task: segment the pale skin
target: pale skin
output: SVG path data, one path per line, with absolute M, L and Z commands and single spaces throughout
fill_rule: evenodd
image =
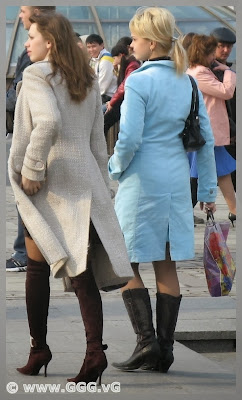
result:
M 166 259 L 152 262 L 155 274 L 157 292 L 168 294 L 177 297 L 180 295 L 180 289 L 176 266 L 176 262 L 171 260 L 170 254 L 169 243 L 167 243 L 166 250 Z M 131 32 L 132 39 L 131 48 L 133 49 L 135 57 L 141 60 L 145 60 L 158 57 L 167 56 L 155 41 L 151 41 L 137 36 L 134 32 Z M 139 271 L 139 263 L 131 263 L 134 274 L 134 278 L 127 283 L 128 284 L 121 289 L 121 292 L 130 289 L 141 288 L 145 287 Z M 209 209 L 214 213 L 216 210 L 216 204 L 213 202 L 200 202 L 200 209 L 207 213 Z

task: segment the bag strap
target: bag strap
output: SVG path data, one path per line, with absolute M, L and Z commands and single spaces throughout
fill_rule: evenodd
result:
M 191 113 L 192 111 L 195 117 L 199 116 L 198 115 L 199 103 L 199 98 L 197 85 L 194 79 L 191 75 L 187 74 L 191 82 L 192 86 L 192 92 L 191 109 Z
M 215 223 L 215 221 L 213 213 L 211 210 L 208 210 L 207 215 L 207 220 L 208 222 L 210 218 L 212 222 Z

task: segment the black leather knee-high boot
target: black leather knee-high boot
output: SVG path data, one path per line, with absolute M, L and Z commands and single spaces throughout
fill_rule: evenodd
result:
M 152 320 L 152 312 L 149 294 L 147 288 L 136 288 L 138 289 L 125 290 L 122 294 L 125 305 L 134 330 L 137 336 L 137 344 L 133 353 L 129 359 L 123 362 L 119 363 L 114 362 L 112 365 L 121 370 L 134 370 L 140 368 L 145 363 L 155 366 L 159 357 L 159 346 L 155 337 L 155 333 Z
M 171 295 L 163 293 L 157 293 L 156 313 L 157 331 L 157 339 L 160 346 L 160 358 L 155 369 L 161 372 L 166 373 L 174 361 L 173 349 L 174 339 L 174 334 L 178 316 L 182 295 L 175 297 Z

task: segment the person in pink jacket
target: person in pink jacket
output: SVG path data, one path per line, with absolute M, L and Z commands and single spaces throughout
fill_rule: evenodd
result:
M 189 68 L 187 69 L 187 73 L 197 79 L 198 86 L 202 93 L 209 117 L 215 141 L 215 157 L 218 180 L 218 184 L 228 206 L 230 213 L 236 214 L 236 201 L 235 194 L 231 178 L 231 174 L 236 168 L 236 163 L 234 159 L 226 150 L 224 146 L 230 144 L 230 132 L 229 121 L 225 101 L 232 98 L 235 90 L 236 80 L 236 74 L 225 64 L 216 61 L 217 65 L 214 69 L 224 71 L 224 77 L 221 83 L 210 68 L 211 64 L 215 61 L 215 53 L 217 45 L 216 37 L 203 35 L 194 35 L 191 44 L 188 49 Z M 191 166 L 191 177 L 197 177 L 196 162 L 196 152 Z
M 111 50 L 111 54 L 114 59 L 113 66 L 117 66 L 119 68 L 118 77 L 117 84 L 118 82 L 118 87 L 116 91 L 113 95 L 110 101 L 106 103 L 107 108 L 106 112 L 104 116 L 104 132 L 106 136 L 109 129 L 115 122 L 119 121 L 120 117 L 120 107 L 122 102 L 124 98 L 124 88 L 125 82 L 128 76 L 135 70 L 140 67 L 140 63 L 136 59 L 134 56 L 129 54 L 129 51 L 127 46 L 121 43 L 117 43 Z

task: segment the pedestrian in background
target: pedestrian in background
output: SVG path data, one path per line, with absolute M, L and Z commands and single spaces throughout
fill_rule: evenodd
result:
M 231 174 L 236 168 L 236 162 L 232 156 L 228 153 L 224 146 L 230 144 L 230 129 L 228 115 L 225 102 L 233 97 L 236 83 L 236 74 L 227 65 L 216 61 L 218 65 L 211 70 L 211 66 L 214 62 L 215 58 L 215 53 L 217 46 L 217 41 L 215 37 L 203 35 L 195 35 L 192 40 L 191 44 L 188 49 L 189 67 L 186 72 L 197 79 L 199 89 L 201 90 L 210 120 L 215 142 L 214 151 L 215 155 L 218 184 L 228 206 L 230 213 L 236 215 L 236 201 L 235 194 L 231 178 Z M 200 177 L 197 168 L 197 153 L 194 153 L 194 157 L 191 168 L 191 177 Z M 214 74 L 215 71 L 224 71 L 223 81 L 221 82 Z
M 120 117 L 120 109 L 124 96 L 124 88 L 125 82 L 128 76 L 135 70 L 140 67 L 140 63 L 137 61 L 133 55 L 129 55 L 128 47 L 122 44 L 117 44 L 111 49 L 111 54 L 114 60 L 113 64 L 114 68 L 118 67 L 117 83 L 118 87 L 116 91 L 109 102 L 106 103 L 106 111 L 104 117 L 104 132 L 106 137 L 108 131 L 115 123 L 119 121 Z
M 181 299 L 179 283 L 176 268 L 176 261 L 184 261 L 194 257 L 194 233 L 193 210 L 191 201 L 189 161 L 180 136 L 191 107 L 192 86 L 188 77 L 185 73 L 186 65 L 186 54 L 184 48 L 174 35 L 175 19 L 167 9 L 155 7 L 141 7 L 129 23 L 132 40 L 132 46 L 136 59 L 145 61 L 142 66 L 131 74 L 125 82 L 125 95 L 121 110 L 120 128 L 119 137 L 109 163 L 109 174 L 111 179 L 120 181 L 115 201 L 115 208 L 125 240 L 131 265 L 135 276 L 122 290 L 122 296 L 134 330 L 137 335 L 137 346 L 129 359 L 123 362 L 116 362 L 112 364 L 120 370 L 151 369 L 167 372 L 174 360 L 173 351 L 174 335 Z M 217 181 L 213 148 L 214 141 L 209 120 L 202 95 L 199 91 L 199 113 L 201 132 L 207 142 L 198 152 L 199 185 L 198 194 L 201 209 L 215 211 L 215 201 L 217 189 Z M 156 337 L 152 319 L 152 310 L 148 291 L 145 287 L 139 272 L 139 263 L 149 263 L 153 264 L 157 288 L 156 301 Z
M 103 104 L 110 100 L 112 96 L 115 92 L 117 88 L 117 78 L 114 72 L 113 67 L 113 59 L 110 52 L 105 49 L 102 37 L 96 34 L 90 34 L 86 39 L 86 47 L 90 57 L 90 64 L 98 78 L 99 86 Z
M 30 355 L 27 364 L 17 370 L 24 375 L 37 375 L 43 365 L 46 369 L 53 356 L 46 341 L 50 290 L 49 282 L 50 268 L 54 277 L 64 279 L 65 283 L 69 283 L 78 298 L 86 334 L 87 346 L 86 355 L 80 371 L 75 377 L 67 380 L 75 382 L 92 382 L 98 379 L 100 383 L 103 371 L 108 367 L 104 350 L 108 347 L 102 344 L 103 324 L 102 303 L 98 287 L 106 291 L 124 285 L 133 275 L 127 255 L 122 235 L 110 197 L 107 163 L 108 158 L 103 130 L 103 116 L 101 106 L 101 98 L 97 80 L 82 51 L 78 48 L 73 30 L 69 21 L 62 15 L 55 14 L 51 16 L 31 16 L 30 21 L 29 38 L 25 45 L 29 56 L 33 64 L 24 70 L 22 85 L 17 88 L 19 93 L 17 102 L 13 140 L 9 160 L 9 176 L 19 211 L 25 227 L 25 240 L 28 257 L 26 279 L 26 302 L 31 341 Z M 97 246 L 102 248 L 102 258 L 98 266 L 98 256 L 95 252 Z M 79 347 L 75 344 L 76 353 Z
M 215 29 L 210 33 L 217 39 L 218 43 L 215 52 L 215 62 L 212 64 L 211 68 L 216 77 L 222 82 L 224 78 L 224 71 L 216 69 L 217 64 L 216 60 L 223 64 L 225 64 L 230 68 L 232 67 L 232 63 L 227 61 L 230 55 L 234 45 L 236 41 L 236 37 L 234 33 L 229 29 L 225 27 L 220 27 Z M 231 99 L 225 100 L 226 107 L 229 119 L 230 129 L 230 144 L 225 146 L 226 149 L 232 157 L 236 160 L 236 88 L 233 96 Z M 231 177 L 235 193 L 236 191 L 236 170 L 231 172 Z M 236 215 L 232 213 L 229 213 L 229 218 L 233 224 L 236 219 Z

